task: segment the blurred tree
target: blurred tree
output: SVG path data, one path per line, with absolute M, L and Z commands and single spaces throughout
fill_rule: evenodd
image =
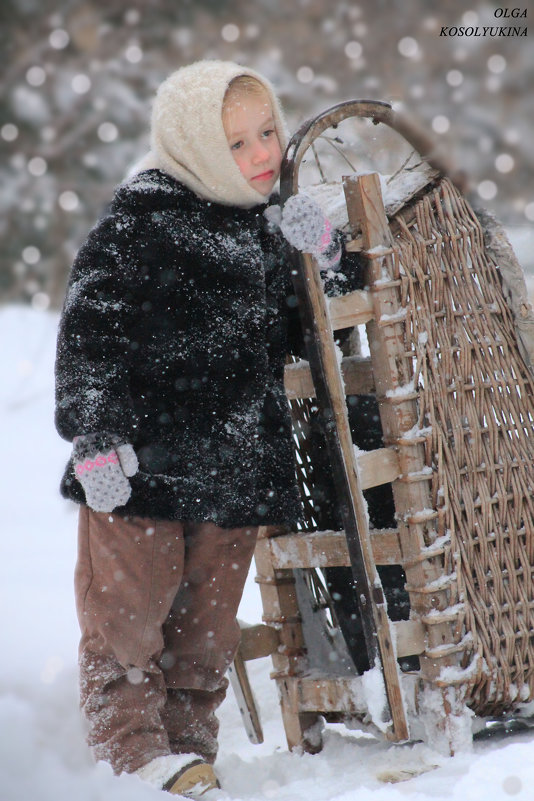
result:
M 467 169 L 482 199 L 507 223 L 528 223 L 534 219 L 533 175 L 534 151 L 530 129 L 534 108 L 534 51 L 527 37 L 440 37 L 441 26 L 503 25 L 510 22 L 495 18 L 496 3 L 449 1 L 431 9 L 425 0 L 363 0 L 357 3 L 333 0 L 178 0 L 147 0 L 127 5 L 121 0 L 3 0 L 0 41 L 6 70 L 0 80 L 1 212 L 0 299 L 31 300 L 36 307 L 59 306 L 73 254 L 111 198 L 114 186 L 123 179 L 131 165 L 147 150 L 151 98 L 162 79 L 179 66 L 201 58 L 227 58 L 246 63 L 268 75 L 280 91 L 292 130 L 305 118 L 341 100 L 359 97 L 390 100 L 404 105 L 450 146 L 460 167 Z M 366 152 L 382 151 L 390 159 L 397 146 L 393 139 L 362 138 L 356 130 L 354 144 L 359 164 L 365 163 Z

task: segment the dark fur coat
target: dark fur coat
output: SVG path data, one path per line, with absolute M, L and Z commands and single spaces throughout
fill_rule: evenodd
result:
M 132 497 L 118 512 L 159 519 L 210 520 L 223 527 L 296 522 L 300 514 L 289 411 L 283 384 L 285 356 L 298 329 L 286 248 L 280 234 L 268 232 L 261 205 L 247 210 L 207 202 L 161 171 L 148 169 L 118 189 L 110 211 L 92 231 L 73 265 L 59 331 L 56 365 L 56 425 L 61 436 L 70 441 L 76 435 L 104 431 L 117 433 L 134 446 L 141 466 L 132 480 Z M 62 482 L 62 494 L 83 504 L 84 493 L 69 464 Z

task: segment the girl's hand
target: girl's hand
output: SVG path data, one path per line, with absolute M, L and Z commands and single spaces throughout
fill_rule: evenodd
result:
M 337 269 L 341 256 L 341 246 L 329 220 L 325 215 L 320 206 L 309 196 L 303 193 L 299 193 L 288 198 L 282 210 L 280 228 L 283 234 L 290 244 L 298 250 L 309 253 L 315 256 L 321 269 Z
M 73 439 L 73 461 L 75 474 L 84 489 L 87 505 L 96 512 L 111 512 L 117 507 L 122 506 L 130 499 L 131 489 L 128 478 L 134 475 L 138 469 L 138 461 L 132 445 L 123 441 L 116 435 L 103 432 L 78 436 Z

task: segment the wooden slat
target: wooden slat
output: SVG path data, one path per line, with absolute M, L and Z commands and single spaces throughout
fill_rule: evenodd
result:
M 423 624 L 420 620 L 408 620 L 404 621 L 397 621 L 392 624 L 395 632 L 397 657 L 403 657 L 422 654 L 426 648 L 426 643 L 425 628 Z
M 323 713 L 336 712 L 346 713 L 347 718 L 368 719 L 367 696 L 361 676 L 328 678 L 318 677 L 314 678 L 294 677 L 287 676 L 279 683 L 287 704 L 293 710 L 294 714 L 315 711 L 319 711 Z M 415 709 L 418 687 L 417 676 L 405 673 L 402 677 L 403 692 L 410 708 Z
M 341 370 L 344 381 L 346 394 L 352 395 L 368 394 L 374 392 L 374 381 L 372 367 L 370 359 L 357 356 L 349 356 L 343 358 L 341 362 Z M 307 398 L 315 398 L 315 392 L 309 364 L 305 359 L 301 361 L 286 365 L 284 377 L 285 388 L 288 399 Z
M 332 329 L 336 330 L 366 323 L 371 320 L 374 316 L 373 306 L 371 297 L 369 293 L 363 290 L 357 290 L 349 294 L 337 297 L 329 298 L 328 307 L 328 312 Z
M 417 171 L 414 171 L 409 174 L 405 171 L 400 172 L 389 181 L 388 195 L 394 199 L 385 205 L 386 216 L 390 219 L 396 215 L 399 210 L 403 208 L 417 196 L 421 194 L 423 190 L 428 191 L 427 187 L 441 177 L 439 171 L 426 164 L 421 166 Z
M 281 621 L 275 626 L 280 639 L 280 647 L 272 652 L 272 661 L 276 676 L 287 673 L 294 674 L 300 670 L 305 646 L 293 574 L 292 570 L 276 570 L 272 564 L 269 537 L 275 534 L 275 527 L 260 528 L 254 555 L 265 617 Z M 314 742 L 308 740 L 306 732 L 318 722 L 317 713 L 293 713 L 286 700 L 281 683 L 277 681 L 283 721 L 289 748 L 300 747 L 311 753 L 321 749 L 321 736 Z
M 280 638 L 276 628 L 265 624 L 260 624 L 252 626 L 241 627 L 241 640 L 238 653 L 242 661 L 248 661 L 269 656 L 276 652 L 280 645 Z M 320 566 L 314 558 L 300 560 L 296 558 L 287 560 L 287 554 L 284 550 L 284 546 L 288 545 L 288 551 L 297 554 L 297 546 L 299 542 L 303 545 L 310 544 L 310 538 L 306 544 L 305 537 L 311 538 L 313 535 L 292 534 L 283 538 L 285 542 L 272 543 L 273 557 L 273 566 L 277 569 L 282 565 L 294 568 L 306 568 L 332 566 L 349 566 L 348 553 L 345 546 L 345 559 L 323 562 Z M 425 651 L 426 645 L 424 624 L 418 620 L 398 621 L 392 624 L 395 631 L 396 647 L 398 657 L 421 654 Z M 346 541 L 342 532 L 317 532 L 315 538 L 317 544 L 328 535 L 329 540 L 337 539 L 341 554 L 343 549 L 341 541 Z M 396 532 L 392 530 L 382 530 L 380 534 L 391 539 L 396 536 Z M 281 559 L 277 558 L 281 553 Z
M 361 252 L 363 248 L 362 237 L 355 237 L 345 243 L 345 250 L 348 252 Z
M 256 702 L 249 679 L 245 663 L 239 652 L 238 652 L 228 670 L 228 676 L 232 686 L 249 740 L 255 744 L 260 744 L 264 742 L 263 732 Z
M 294 363 L 286 364 L 284 372 L 284 380 L 285 390 L 288 400 L 292 400 L 302 398 L 310 398 L 315 397 L 315 392 L 309 364 L 305 359 Z
M 314 712 L 343 712 L 356 717 L 368 715 L 367 696 L 361 676 L 347 677 L 293 677 L 287 676 L 279 679 L 283 685 L 284 694 L 293 713 Z M 419 621 L 400 621 L 393 624 L 397 643 L 397 656 L 401 658 L 422 653 L 425 648 L 424 627 Z M 409 692 L 415 689 L 408 675 L 403 680 L 404 690 Z
M 393 243 L 383 205 L 378 174 L 359 175 L 355 180 L 344 180 L 344 188 L 351 229 L 355 232 L 358 222 L 361 227 L 363 245 L 371 265 L 375 263 L 382 265 L 382 259 L 375 260 L 371 255 L 376 248 L 388 250 Z M 409 731 L 405 703 L 400 686 L 400 672 L 392 651 L 391 634 L 385 599 L 380 587 L 372 608 L 375 620 L 377 641 L 383 673 L 387 697 L 393 725 L 391 736 L 398 741 L 408 739 Z M 374 362 L 381 357 L 372 338 L 374 313 L 369 319 L 367 329 L 371 352 Z M 362 489 L 367 485 L 362 482 L 365 471 L 360 460 L 358 471 L 360 475 L 359 483 Z M 358 522 L 359 538 L 365 540 L 365 525 Z M 371 576 L 376 575 L 376 569 L 371 564 L 369 572 Z M 388 460 L 394 451 L 388 450 Z M 397 477 L 400 472 L 397 466 L 395 472 Z M 349 539 L 349 548 L 354 547 Z
M 301 532 L 291 533 L 276 537 L 269 540 L 272 561 L 274 569 L 316 568 L 329 567 L 350 566 L 350 559 L 344 531 L 319 531 L 315 532 Z M 401 564 L 401 553 L 397 529 L 371 529 L 370 535 L 373 554 L 376 565 Z
M 401 475 L 400 471 L 398 453 L 391 448 L 383 448 L 370 451 L 357 451 L 357 461 L 362 489 L 367 489 L 393 481 Z
M 278 675 L 279 688 L 287 708 L 292 714 L 340 712 L 357 719 L 368 718 L 369 711 L 367 694 L 362 676 L 342 677 L 308 677 L 288 676 L 282 677 Z M 394 624 L 397 638 L 397 655 L 400 657 L 422 652 L 424 648 L 423 628 L 419 623 L 420 631 L 409 620 Z M 410 707 L 414 708 L 418 688 L 416 675 L 405 674 L 402 678 L 403 690 Z
M 354 677 L 318 678 L 308 678 L 286 677 L 283 682 L 283 686 L 289 707 L 294 714 L 305 712 L 344 712 L 351 716 L 364 716 L 368 712 L 366 695 L 361 676 Z
M 388 528 L 386 529 L 370 529 L 370 536 L 372 551 L 376 565 L 384 565 L 401 564 L 402 556 L 399 537 L 397 528 Z
M 241 639 L 239 647 L 239 655 L 243 661 L 247 661 L 268 656 L 276 652 L 280 644 L 280 638 L 278 632 L 274 627 L 263 624 L 249 626 L 241 626 Z

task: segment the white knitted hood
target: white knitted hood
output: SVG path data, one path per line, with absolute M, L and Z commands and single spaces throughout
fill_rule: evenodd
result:
M 268 199 L 250 186 L 241 174 L 229 148 L 222 121 L 223 98 L 230 82 L 238 76 L 246 75 L 257 79 L 264 87 L 270 99 L 275 127 L 283 153 L 287 142 L 287 132 L 280 105 L 270 82 L 253 70 L 234 63 L 215 60 L 206 60 L 194 63 L 173 73 L 159 87 L 154 103 L 152 117 L 150 166 L 156 166 L 183 183 L 201 197 L 214 202 L 247 208 L 264 202 Z

